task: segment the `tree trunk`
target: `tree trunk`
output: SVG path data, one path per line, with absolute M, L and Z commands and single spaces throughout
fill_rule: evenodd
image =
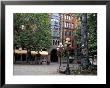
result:
M 88 36 L 87 22 L 87 13 L 82 13 L 81 16 L 81 56 L 82 54 L 81 62 L 83 66 L 87 68 L 89 64 L 88 51 L 88 38 L 87 34 Z
M 31 50 L 29 49 L 27 49 L 27 62 L 28 64 L 31 58 Z

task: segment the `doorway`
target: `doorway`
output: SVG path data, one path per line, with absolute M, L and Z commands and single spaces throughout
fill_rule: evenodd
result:
M 51 62 L 58 62 L 57 49 L 52 49 L 50 59 L 51 57 Z

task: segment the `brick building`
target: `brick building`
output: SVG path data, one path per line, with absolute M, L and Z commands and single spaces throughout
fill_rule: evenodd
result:
M 75 24 L 76 20 L 75 15 L 72 13 L 62 13 L 61 16 L 61 40 L 62 44 L 64 44 L 66 40 L 66 38 L 70 38 L 70 40 L 72 47 L 73 47 L 77 46 L 75 44 L 75 36 L 76 26 L 75 28 L 76 24 L 76 22 Z

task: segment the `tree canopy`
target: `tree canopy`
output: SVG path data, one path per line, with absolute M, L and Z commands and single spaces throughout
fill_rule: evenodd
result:
M 24 47 L 28 49 L 32 49 L 38 51 L 44 48 L 49 48 L 51 44 L 51 35 L 50 24 L 50 20 L 48 14 L 44 13 L 14 13 L 14 46 L 17 47 Z
M 89 28 L 88 33 L 88 39 L 89 37 L 88 41 L 89 55 L 94 56 L 92 55 L 97 55 L 97 14 L 95 13 L 90 13 L 92 14 L 88 14 L 88 30 Z
M 97 55 L 97 14 L 95 13 L 87 13 L 87 28 L 88 32 L 87 37 L 88 35 L 88 46 L 89 56 L 92 56 Z M 77 40 L 76 40 L 78 45 L 81 47 L 81 20 L 80 23 L 77 28 L 76 35 L 77 33 Z M 81 18 L 81 15 L 82 14 L 78 13 L 76 14 L 77 18 Z

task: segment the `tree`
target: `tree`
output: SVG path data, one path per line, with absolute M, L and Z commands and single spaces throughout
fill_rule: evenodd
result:
M 88 48 L 88 34 L 87 21 L 88 20 L 87 17 L 87 13 L 82 13 L 81 16 L 81 53 L 82 57 L 81 60 L 83 61 L 81 61 L 84 67 L 84 68 L 88 68 L 90 62 L 89 61 Z
M 88 35 L 87 33 L 88 39 L 88 44 L 89 56 L 92 56 L 97 55 L 97 14 L 95 13 L 88 13 L 87 16 L 87 23 Z M 80 45 L 81 45 L 81 24 L 78 25 L 80 26 L 77 26 L 76 34 L 77 36 L 77 44 Z M 80 15 L 82 14 L 76 13 L 78 14 L 75 14 L 77 18 L 83 17 Z M 81 20 L 80 19 L 80 21 L 81 21 Z
M 88 16 L 88 34 L 89 38 L 88 41 L 89 55 L 93 56 L 96 55 L 97 55 L 97 14 L 95 13 L 89 13 Z
M 50 24 L 50 20 L 48 14 L 44 13 L 37 13 L 39 14 L 33 13 L 15 13 L 14 16 L 14 44 L 15 48 L 17 46 L 25 47 L 25 48 L 34 50 L 38 51 L 42 49 L 43 48 L 49 48 L 51 44 L 51 37 Z
M 81 51 L 80 50 L 81 54 L 79 55 L 84 56 L 80 59 L 83 61 L 80 61 L 84 64 L 86 65 L 84 66 L 88 66 L 90 62 L 89 61 L 89 56 L 92 56 L 97 55 L 97 14 L 95 13 L 89 13 L 85 14 L 87 13 L 84 13 L 80 14 L 76 14 L 77 17 L 81 17 L 81 21 L 80 19 L 81 24 L 77 27 L 76 35 L 77 33 L 77 44 L 80 45 Z M 83 57 L 85 57 L 85 60 L 83 60 Z M 85 62 L 87 63 L 84 63 Z

